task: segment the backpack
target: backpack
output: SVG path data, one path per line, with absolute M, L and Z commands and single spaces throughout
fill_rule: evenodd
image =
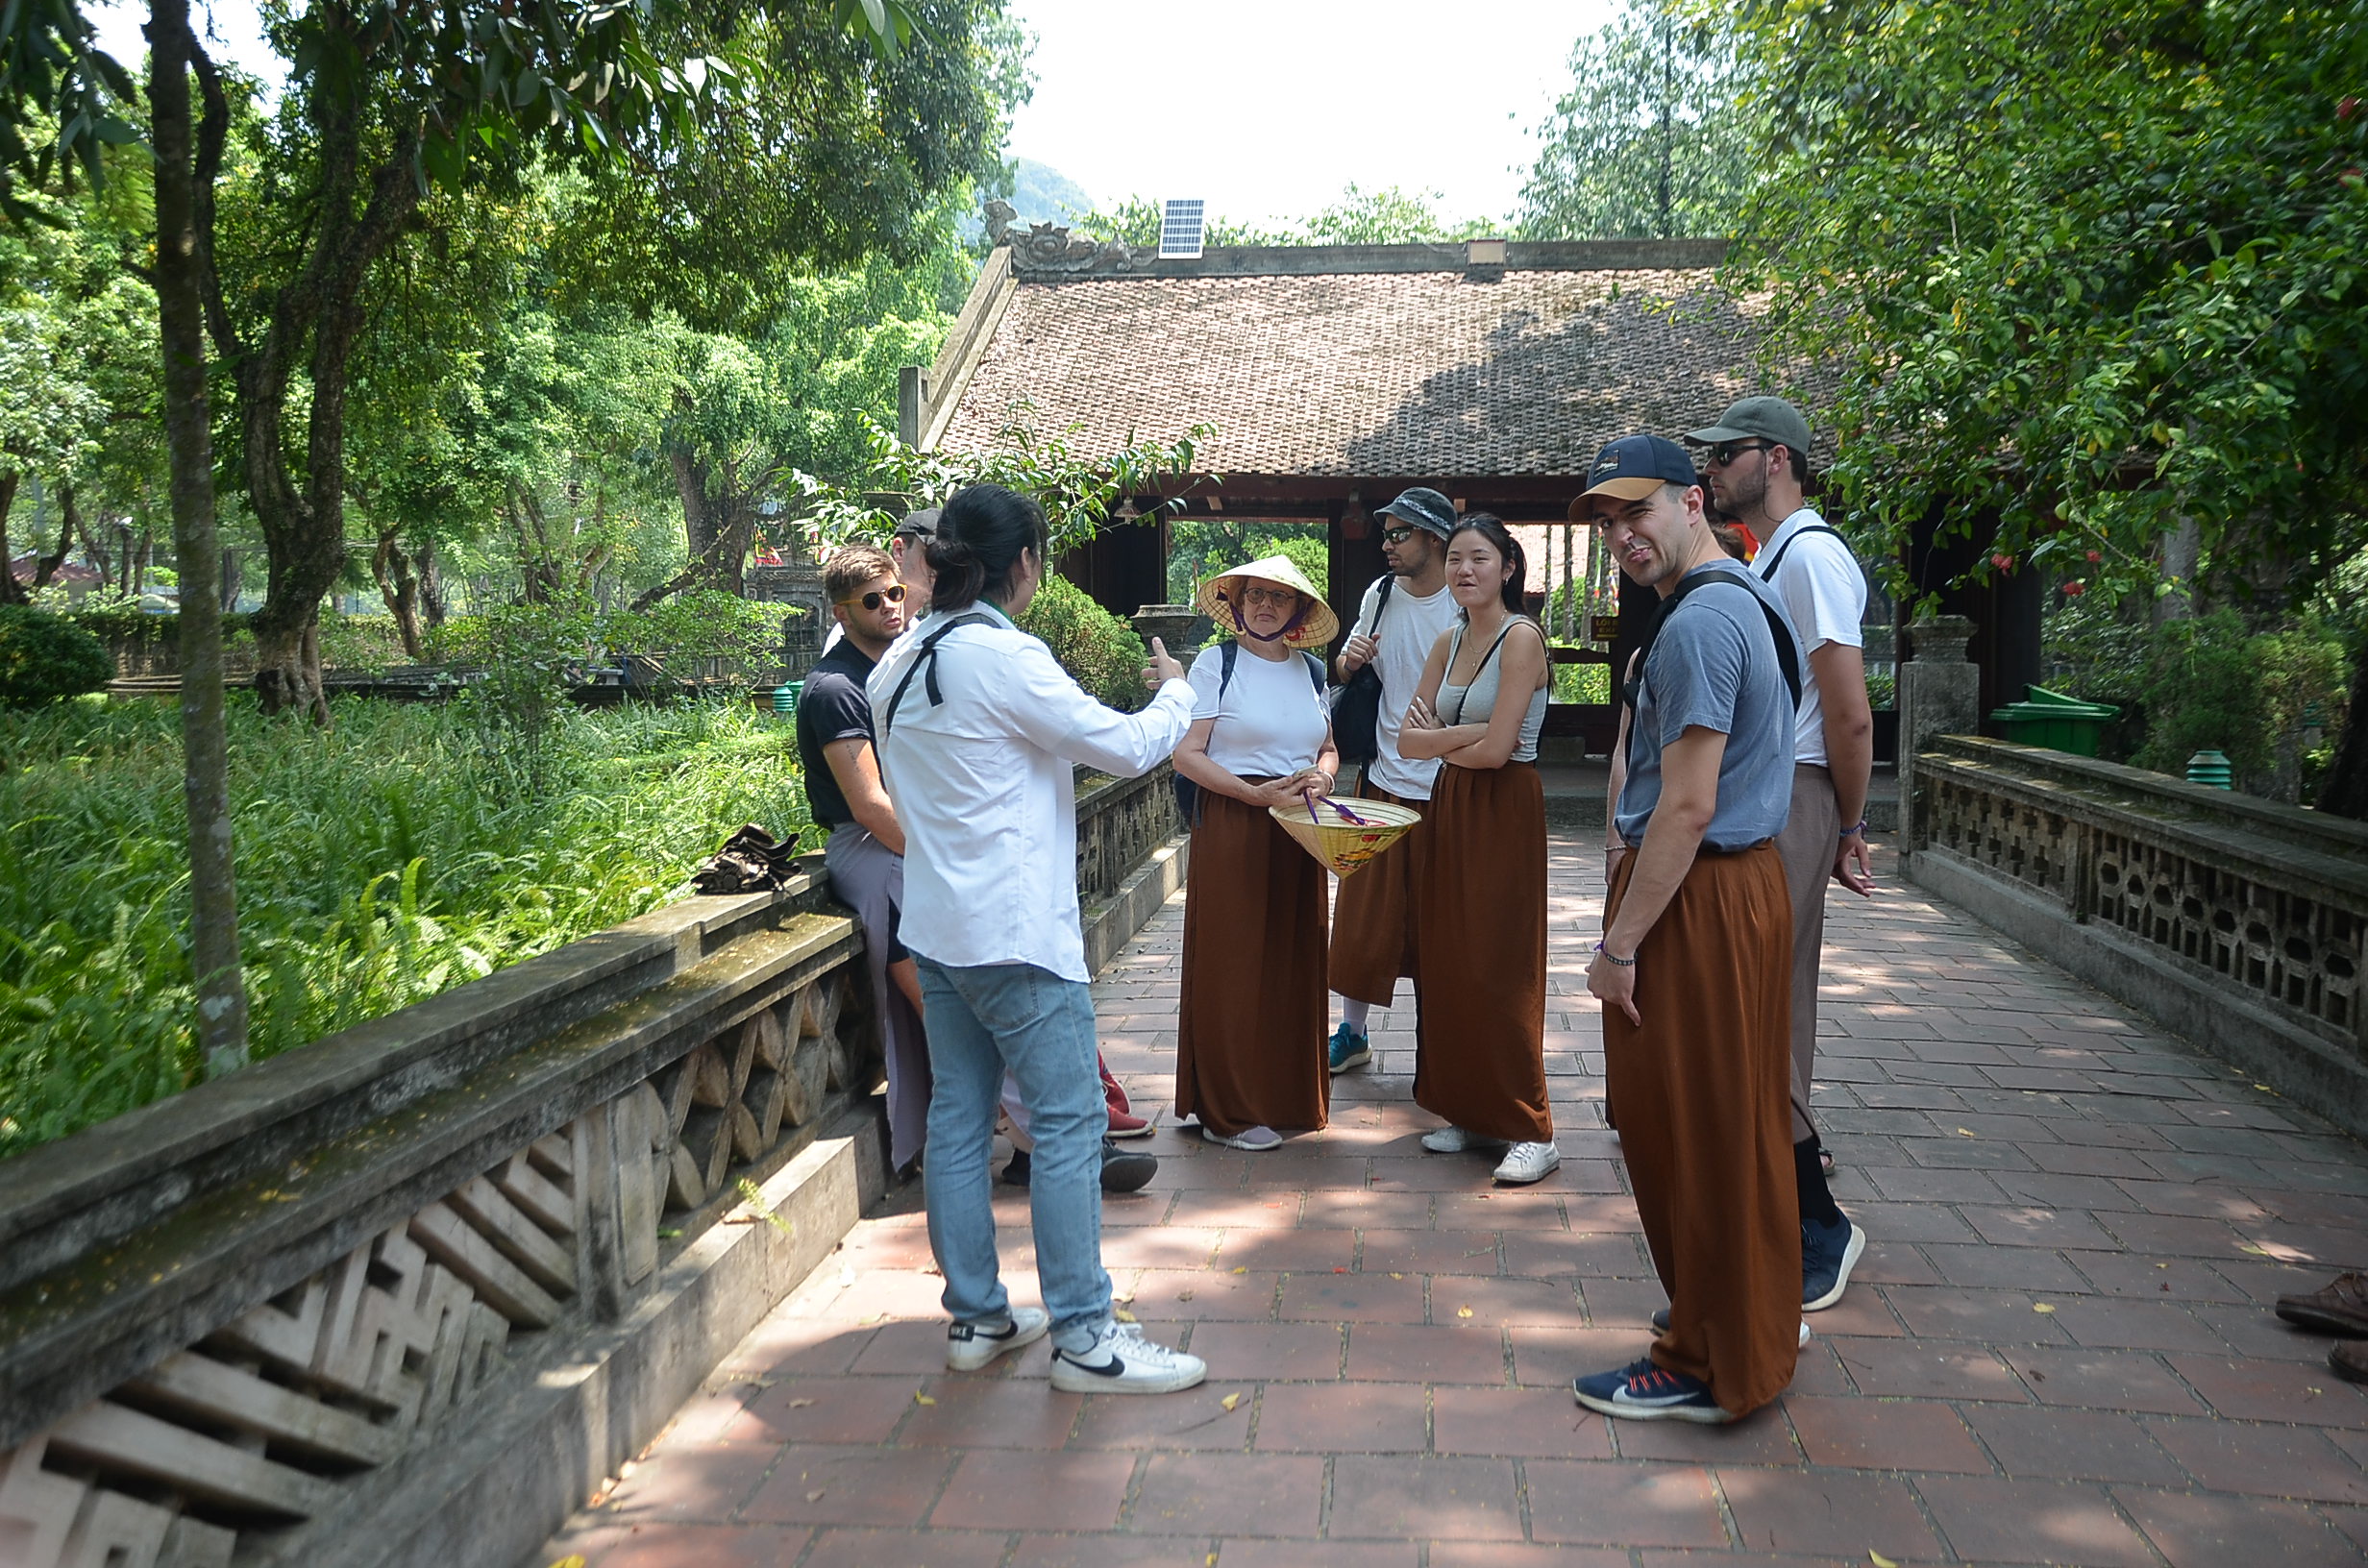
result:
M 1637 762 L 1635 751 L 1637 737 L 1634 713 L 1640 696 L 1644 663 L 1663 626 L 1684 598 L 1695 589 L 1720 577 L 1737 578 L 1744 575 L 1722 567 L 1714 573 L 1697 573 L 1682 580 L 1677 590 L 1663 600 L 1635 655 L 1636 678 L 1622 684 L 1622 703 L 1631 710 L 1628 763 L 1632 777 Z M 1791 711 L 1797 713 L 1803 690 L 1799 649 L 1793 631 L 1775 606 L 1746 587 L 1768 624 L 1779 668 L 1791 698 Z
M 1331 693 L 1329 702 L 1334 740 L 1343 765 L 1369 765 L 1379 755 L 1378 723 L 1384 692 L 1379 671 L 1377 655 Z M 1383 617 L 1396 579 L 1394 574 L 1383 577 L 1375 609 L 1372 635 L 1377 642 Z
M 1179 772 L 1172 772 L 1172 781 L 1177 807 L 1187 826 L 1196 825 L 1199 816 L 1199 785 Z M 1221 649 L 1220 704 L 1233 675 L 1241 646 L 1237 641 L 1227 641 Z M 1314 655 L 1301 650 L 1300 657 L 1307 662 L 1317 697 L 1320 703 L 1326 689 L 1322 664 Z

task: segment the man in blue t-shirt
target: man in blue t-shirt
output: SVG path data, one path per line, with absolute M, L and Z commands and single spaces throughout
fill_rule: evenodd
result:
M 1792 1380 L 1800 1330 L 1801 1252 L 1789 1130 L 1791 907 L 1773 841 L 1789 813 L 1798 645 L 1776 599 L 1728 558 L 1711 528 L 1690 456 L 1665 438 L 1638 434 L 1602 448 L 1577 504 L 1624 572 L 1662 599 L 1637 674 L 1626 772 L 1613 822 L 1619 841 L 1589 989 L 1602 1002 L 1607 1085 L 1646 1239 L 1670 1303 L 1645 1359 L 1576 1381 L 1577 1401 L 1609 1416 L 1717 1423 L 1736 1419 L 1772 1401 Z

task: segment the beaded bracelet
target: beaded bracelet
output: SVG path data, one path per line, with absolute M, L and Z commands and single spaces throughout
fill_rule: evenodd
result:
M 1868 823 L 1864 819 L 1853 827 L 1842 830 L 1840 837 L 1846 839 L 1852 836 L 1862 835 L 1867 831 Z
M 1638 962 L 1636 957 L 1621 958 L 1608 951 L 1602 943 L 1598 942 L 1594 946 L 1593 951 L 1616 967 L 1634 967 Z

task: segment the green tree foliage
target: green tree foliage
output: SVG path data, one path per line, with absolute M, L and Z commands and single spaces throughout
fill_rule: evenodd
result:
M 905 509 L 943 504 L 954 492 L 972 483 L 996 483 L 1032 497 L 1046 509 L 1053 555 L 1091 541 L 1125 501 L 1144 496 L 1164 496 L 1163 505 L 1180 507 L 1206 427 L 1196 427 L 1172 442 L 1142 441 L 1108 455 L 1080 453 L 1070 446 L 1066 434 L 1041 435 L 1016 420 L 1000 432 L 996 447 L 981 453 L 916 452 L 876 423 L 871 425 L 863 465 L 842 480 L 795 472 L 788 480 L 812 539 L 824 550 L 852 540 L 884 541 Z M 1221 477 L 1208 476 L 1205 482 L 1221 484 Z
M 1574 43 L 1569 60 L 1570 86 L 1537 133 L 1541 145 L 1522 193 L 1517 232 L 1532 240 L 1704 237 L 1730 234 L 1747 200 L 1765 146 L 1762 117 L 1744 100 L 1744 80 L 1722 16 L 1682 17 L 1676 0 L 1631 0 L 1627 9 Z
M 1132 627 L 1098 604 L 1083 590 L 1057 576 L 1048 575 L 1017 625 L 1042 639 L 1063 668 L 1086 690 L 1108 706 L 1130 712 L 1140 708 L 1149 699 L 1141 675 L 1148 660 L 1146 645 Z
M 0 605 L 0 706 L 35 707 L 102 689 L 114 675 L 114 664 L 98 638 L 64 619 L 25 605 Z
M 1170 524 L 1169 598 L 1173 603 L 1191 604 L 1201 581 L 1224 569 L 1273 554 L 1287 554 L 1320 591 L 1327 591 L 1329 558 L 1328 530 L 1325 526 L 1230 520 L 1221 516 L 1179 518 Z
M 1762 84 L 1783 155 L 1758 190 L 1733 282 L 1773 291 L 1772 347 L 1839 373 L 1827 422 L 1841 437 L 1834 489 L 1861 526 L 1897 541 L 1928 514 L 1961 534 L 1996 517 L 1995 561 L 2073 575 L 2084 586 L 2232 603 L 2257 627 L 2305 597 L 2368 539 L 2368 119 L 2353 95 L 2368 76 L 2368 34 L 2352 9 L 2122 0 L 2067 8 L 2028 0 L 1973 8 L 1800 7 L 1752 0 L 1739 17 L 1748 52 L 1789 64 Z M 2351 725 L 2325 807 L 2368 815 L 2368 728 Z

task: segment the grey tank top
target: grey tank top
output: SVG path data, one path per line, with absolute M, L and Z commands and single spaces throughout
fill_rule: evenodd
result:
M 1486 656 L 1473 681 L 1466 687 L 1443 682 L 1434 708 L 1443 723 L 1450 726 L 1462 723 L 1485 723 L 1492 718 L 1499 691 L 1501 641 Z M 1534 761 L 1552 683 L 1532 692 L 1510 760 L 1519 762 Z M 1467 626 L 1459 622 L 1452 634 L 1446 669 L 1453 670 Z M 1516 634 L 1510 623 L 1504 629 L 1506 635 Z

